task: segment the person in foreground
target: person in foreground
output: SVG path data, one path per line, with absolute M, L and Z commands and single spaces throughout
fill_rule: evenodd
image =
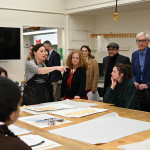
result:
M 83 54 L 86 58 L 88 64 L 88 68 L 86 72 L 86 94 L 91 91 L 93 92 L 91 93 L 95 93 L 97 90 L 98 83 L 99 77 L 99 69 L 98 64 L 95 58 L 91 53 L 91 49 L 88 47 L 90 46 L 84 45 L 79 49 L 81 50 Z
M 131 75 L 131 67 L 132 66 L 119 63 L 115 65 L 111 74 L 112 75 L 111 78 L 112 83 L 111 83 L 110 87 L 108 87 L 105 95 L 104 96 L 105 102 L 110 103 L 114 103 L 115 105 L 115 106 L 132 109 L 136 109 L 138 110 L 140 109 L 140 105 L 139 100 L 137 96 L 137 91 L 135 87 L 133 82 L 131 80 L 132 76 Z
M 31 150 L 31 148 L 22 141 L 12 132 L 8 129 L 8 127 L 9 125 L 14 123 L 18 118 L 20 113 L 20 101 L 21 93 L 19 88 L 17 85 L 17 84 L 10 80 L 9 79 L 0 77 L 0 149 L 3 150 L 18 150 L 16 149 L 23 150 Z
M 84 56 L 83 55 L 81 51 L 77 50 L 76 51 L 72 51 L 68 56 L 66 60 L 66 65 L 69 66 L 69 70 L 67 67 L 67 71 L 64 73 L 62 81 L 61 94 L 61 100 L 70 99 L 87 99 L 87 97 L 85 93 L 86 79 L 86 75 L 87 63 Z
M 27 61 L 25 69 L 26 79 L 27 80 L 25 88 L 24 87 L 23 101 L 22 105 L 29 105 L 43 103 L 52 101 L 50 99 L 50 93 L 49 88 L 50 84 L 48 78 L 48 73 L 56 70 L 59 71 L 63 72 L 66 71 L 66 67 L 61 66 L 47 67 L 46 66 L 43 62 L 45 61 L 46 53 L 46 49 L 43 44 L 38 44 L 36 45 L 35 45 L 32 51 L 33 59 L 32 59 L 29 61 Z

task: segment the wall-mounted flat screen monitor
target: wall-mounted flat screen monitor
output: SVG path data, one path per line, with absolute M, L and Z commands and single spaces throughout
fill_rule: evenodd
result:
M 0 27 L 0 60 L 9 60 L 20 59 L 20 28 L 3 27 Z

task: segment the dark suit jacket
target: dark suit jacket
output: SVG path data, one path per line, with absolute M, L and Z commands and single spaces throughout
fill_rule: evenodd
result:
M 139 82 L 141 82 L 140 75 L 140 68 L 139 55 L 139 51 L 141 50 L 136 50 L 138 51 L 133 52 L 132 57 L 132 78 L 133 82 L 141 83 Z M 149 88 L 149 96 L 150 94 L 150 48 L 148 47 L 145 59 L 145 61 L 143 73 L 143 78 L 142 83 L 147 84 L 147 85 Z
M 48 62 L 48 66 L 51 67 L 56 66 L 60 66 L 60 56 L 57 52 L 53 50 L 49 58 Z M 51 82 L 55 82 L 61 80 L 62 78 L 61 72 L 59 71 L 54 71 L 50 73 L 50 78 Z

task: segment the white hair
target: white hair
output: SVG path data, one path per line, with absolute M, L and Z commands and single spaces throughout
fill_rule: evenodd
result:
M 136 40 L 138 40 L 139 37 L 145 35 L 146 36 L 146 40 L 150 40 L 149 35 L 149 34 L 145 32 L 141 32 L 136 36 Z

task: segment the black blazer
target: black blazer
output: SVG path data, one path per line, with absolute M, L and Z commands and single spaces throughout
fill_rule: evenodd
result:
M 70 69 L 66 69 L 68 70 L 64 73 L 62 81 L 61 93 L 61 97 L 64 97 L 64 95 L 71 98 L 74 98 L 74 96 L 80 96 L 81 98 L 85 96 L 86 79 L 86 69 L 82 67 L 80 67 L 74 72 L 71 83 L 71 88 L 70 90 L 68 84 L 67 86 L 67 81 L 69 77 L 70 71 Z
M 132 81 L 135 82 L 139 83 L 141 82 L 140 75 L 140 68 L 139 55 L 139 51 L 141 50 L 136 50 L 138 51 L 133 52 L 132 57 Z M 143 74 L 143 79 L 142 83 L 144 84 L 148 84 L 147 85 L 149 88 L 147 89 L 149 94 L 149 99 L 150 101 L 150 48 L 148 47 L 145 59 Z
M 50 67 L 56 66 L 60 66 L 60 56 L 57 52 L 53 50 L 49 58 L 47 65 Z M 62 80 L 62 76 L 60 71 L 54 71 L 49 74 L 50 76 L 50 80 L 51 82 L 55 82 L 61 80 Z

